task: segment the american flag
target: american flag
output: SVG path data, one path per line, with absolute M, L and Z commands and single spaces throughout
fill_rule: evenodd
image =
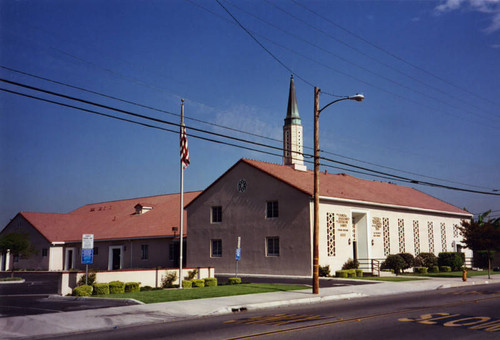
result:
M 181 125 L 180 146 L 180 152 L 182 168 L 185 169 L 189 166 L 190 162 L 189 157 L 189 153 L 187 137 L 186 133 L 186 129 L 184 125 L 184 124 Z

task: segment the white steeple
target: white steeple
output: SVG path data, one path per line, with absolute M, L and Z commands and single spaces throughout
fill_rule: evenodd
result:
M 297 170 L 306 170 L 306 166 L 304 165 L 303 150 L 303 129 L 300 118 L 298 108 L 296 95 L 294 85 L 293 74 L 290 80 L 290 85 L 288 102 L 287 113 L 284 123 L 283 130 L 283 164 L 292 166 Z

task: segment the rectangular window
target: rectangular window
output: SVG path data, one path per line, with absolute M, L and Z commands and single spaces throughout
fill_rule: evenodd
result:
M 169 259 L 170 261 L 174 261 L 175 257 L 175 248 L 174 244 L 170 244 L 169 247 Z
M 267 237 L 266 240 L 266 256 L 278 256 L 280 255 L 279 238 L 280 237 Z
M 221 223 L 222 221 L 222 207 L 220 206 L 213 206 L 211 209 L 211 223 Z
M 211 240 L 211 257 L 222 257 L 222 240 L 218 239 L 213 239 L 215 240 Z
M 98 252 L 99 248 L 98 247 L 94 247 L 94 250 L 93 255 L 98 255 Z
M 267 210 L 266 217 L 269 218 L 275 218 L 279 217 L 279 210 L 278 201 L 268 201 L 267 204 Z
M 48 249 L 46 248 L 42 248 L 42 257 L 47 257 L 48 255 Z
M 148 253 L 148 245 L 141 245 L 141 259 L 143 260 L 147 260 L 149 258 Z

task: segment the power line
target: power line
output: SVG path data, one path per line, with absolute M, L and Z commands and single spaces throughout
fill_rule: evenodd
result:
M 279 47 L 303 58 L 335 72 L 386 93 L 397 98 L 401 98 L 408 102 L 410 102 L 428 109 L 432 111 L 448 115 L 456 119 L 457 110 L 453 114 L 446 111 L 440 110 L 428 105 L 421 101 L 417 101 L 405 96 L 386 89 L 356 77 L 350 74 L 319 61 L 272 40 L 260 34 L 251 31 L 245 28 L 253 37 L 257 36 Z M 191 3 L 213 15 L 233 24 L 234 23 L 206 8 L 189 0 L 184 0 Z M 482 128 L 485 126 L 492 129 L 496 129 L 499 127 L 490 123 L 491 124 L 485 125 L 481 123 Z M 323 91 L 321 93 L 335 97 L 346 97 L 344 96 L 339 96 Z M 468 121 L 472 123 L 479 124 L 477 121 L 465 118 Z M 484 118 L 474 113 L 468 112 L 470 113 L 484 119 Z M 440 101 L 438 98 L 430 97 L 435 100 Z M 448 106 L 454 106 L 450 104 L 444 103 Z M 306 81 L 307 84 L 311 86 L 312 84 Z M 456 110 L 460 108 L 455 106 Z
M 499 105 L 498 103 L 494 102 L 490 99 L 479 95 L 465 88 L 460 87 L 445 79 L 416 65 L 411 63 L 406 60 L 383 48 L 373 43 L 357 34 L 338 24 L 332 20 L 305 6 L 301 4 L 295 0 L 289 0 L 297 5 L 310 12 L 333 25 L 367 44 L 400 61 L 443 82 L 453 87 L 476 97 L 482 100 L 487 101 L 495 105 Z
M 76 86 L 63 82 L 36 75 L 1 65 L 0 68 L 1 68 L 20 74 L 71 88 L 103 97 L 115 100 L 136 106 L 168 114 L 179 118 L 180 114 L 175 113 L 149 106 L 105 94 L 95 91 Z M 485 189 L 492 189 L 487 187 L 468 184 L 430 176 L 420 174 L 374 163 L 335 153 L 329 152 L 324 150 L 320 150 L 321 153 L 327 154 L 378 167 L 418 176 L 450 183 Z M 194 121 L 245 134 L 281 143 L 283 142 L 277 139 L 229 127 L 185 116 L 185 118 Z M 305 146 L 303 148 L 311 150 L 314 148 Z
M 313 43 L 309 40 L 305 39 L 261 18 L 234 4 L 226 0 L 226 1 L 236 8 L 248 15 L 285 34 L 301 42 L 311 46 L 332 56 L 348 64 L 358 68 L 368 73 L 385 80 L 397 86 L 444 104 L 448 107 L 456 109 L 461 109 L 460 107 L 443 100 L 439 97 L 432 96 L 388 77 L 356 63 L 335 53 L 328 49 Z M 460 98 L 437 88 L 431 87 L 436 91 L 446 95 L 447 98 L 454 98 L 467 104 L 467 102 Z M 465 112 L 484 119 L 490 119 L 475 112 L 465 111 Z M 479 109 L 479 106 L 471 105 Z M 274 7 L 279 8 L 278 6 L 274 5 Z M 496 115 L 495 118 L 499 118 Z M 427 86 L 424 82 L 423 84 Z M 353 76 L 347 75 L 351 77 Z
M 429 84 L 421 80 L 386 63 L 385 63 L 355 47 L 346 42 L 335 37 L 331 34 L 321 29 L 307 21 L 293 14 L 269 0 L 265 0 L 265 2 L 294 19 L 300 22 L 316 31 L 321 33 L 333 40 L 363 56 L 389 69 L 398 73 L 435 91 L 461 102 L 471 106 L 479 110 L 484 110 L 476 105 L 467 101 L 460 97 L 456 96 L 449 92 L 447 92 L 438 87 Z M 398 83 L 386 77 L 373 72 L 369 69 L 363 67 L 351 62 L 350 60 L 338 56 L 327 50 L 329 54 L 333 55 L 348 63 L 361 68 L 366 71 L 376 75 L 399 85 Z M 287 34 L 289 34 L 289 32 L 283 30 L 276 26 L 269 23 L 250 13 L 248 14 L 278 29 Z M 248 13 L 248 12 L 233 4 L 236 7 Z M 309 40 L 304 42 L 310 44 Z M 497 113 L 491 113 L 496 116 L 497 116 Z M 302 41 L 305 39 L 298 38 Z
M 500 196 L 500 193 L 496 193 L 473 190 L 449 186 L 430 182 L 417 180 L 405 177 L 379 171 L 327 158 L 321 157 L 321 159 L 337 164 L 348 166 L 352 168 L 369 172 L 378 175 L 388 176 L 395 180 L 405 181 L 413 184 L 422 185 L 472 193 Z M 176 126 L 180 126 L 180 124 L 170 122 L 120 109 L 115 108 L 105 105 L 61 94 L 51 91 L 41 89 L 27 85 L 14 82 L 0 78 L 0 81 L 25 88 L 60 97 L 99 107 L 133 116 L 139 118 L 149 120 L 160 123 Z M 192 130 L 225 138 L 262 147 L 269 148 L 281 151 L 283 149 L 251 141 L 195 128 L 189 128 Z M 3 89 L 2 88 L 2 91 L 13 93 L 15 92 Z M 302 155 L 306 157 L 312 157 L 312 155 L 306 154 Z M 66 104 L 62 104 L 64 105 L 70 107 Z M 35 98 L 32 95 L 31 98 Z

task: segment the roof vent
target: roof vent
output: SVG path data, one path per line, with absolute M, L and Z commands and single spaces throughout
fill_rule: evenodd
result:
M 143 214 L 153 209 L 153 208 L 149 206 L 145 206 L 141 204 L 137 204 L 135 207 L 135 213 L 138 215 Z

